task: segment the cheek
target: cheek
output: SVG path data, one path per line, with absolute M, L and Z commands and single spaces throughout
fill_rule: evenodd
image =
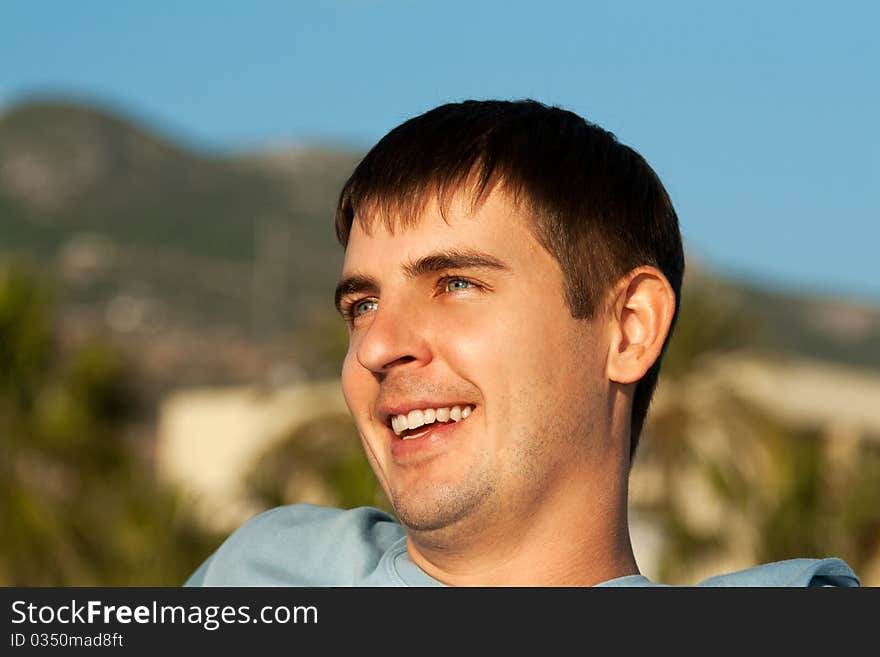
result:
M 504 319 L 486 309 L 464 308 L 462 312 L 448 313 L 435 323 L 436 331 L 432 342 L 438 347 L 438 355 L 450 364 L 457 374 L 481 388 L 491 383 L 505 364 L 506 326 Z
M 534 311 L 534 315 L 511 324 L 510 329 L 501 344 L 506 382 L 515 404 L 534 413 L 543 413 L 548 408 L 556 408 L 558 412 L 577 415 L 581 413 L 586 384 L 595 376 L 591 339 L 583 325 L 560 313 Z
M 480 313 L 461 313 L 443 328 L 443 356 L 456 374 L 476 387 L 490 410 L 491 421 L 504 425 L 512 421 L 520 413 L 534 413 L 526 408 L 533 400 L 553 393 L 554 375 L 560 360 L 551 354 L 546 341 L 549 333 L 552 340 L 552 330 L 543 323 L 536 323 L 534 317 L 524 317 L 520 310 L 499 312 L 496 307 Z
M 357 420 L 364 406 L 368 401 L 368 396 L 370 388 L 370 374 L 357 360 L 355 352 L 350 349 L 343 362 L 341 377 L 341 386 L 346 403 L 353 417 Z

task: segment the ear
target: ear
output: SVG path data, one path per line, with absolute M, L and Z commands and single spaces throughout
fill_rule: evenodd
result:
M 609 379 L 623 385 L 640 380 L 659 356 L 669 332 L 675 309 L 675 295 L 666 277 L 656 267 L 644 266 L 632 270 L 615 285 L 608 300 L 610 336 L 607 373 Z

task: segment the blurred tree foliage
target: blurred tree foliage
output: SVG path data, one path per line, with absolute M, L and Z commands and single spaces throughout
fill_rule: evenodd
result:
M 745 347 L 752 343 L 763 327 L 760 318 L 746 307 L 736 289 L 708 276 L 695 277 L 687 276 L 682 291 L 681 308 L 675 327 L 662 361 L 662 379 L 677 379 L 692 371 L 702 357 Z
M 685 288 L 681 315 L 664 361 L 661 381 L 667 402 L 651 410 L 635 470 L 645 468 L 660 473 L 660 494 L 637 508 L 660 525 L 664 536 L 657 576 L 667 584 L 695 584 L 694 572 L 702 565 L 734 563 L 742 567 L 790 558 L 836 556 L 845 559 L 858 574 L 876 568 L 880 548 L 880 446 L 855 436 L 822 435 L 818 430 L 797 429 L 763 412 L 711 375 L 712 357 L 747 346 L 763 327 L 729 288 L 705 278 Z
M 330 308 L 326 308 L 311 312 L 301 319 L 302 328 L 293 337 L 293 350 L 296 356 L 296 360 L 308 373 L 311 378 L 316 379 L 335 378 L 339 377 L 348 348 L 348 326 L 330 304 Z
M 305 502 L 343 508 L 353 508 L 361 506 L 373 506 L 393 514 L 393 510 L 375 477 L 366 458 L 356 429 L 350 416 L 325 418 L 306 424 L 264 455 L 248 477 L 248 487 L 253 495 L 266 508 L 287 504 Z
M 63 350 L 55 333 L 52 294 L 47 284 L 23 267 L 0 263 L 0 503 L 3 520 L 0 544 L 0 584 L 11 585 L 180 585 L 217 542 L 217 538 L 202 534 L 180 514 L 173 496 L 156 482 L 149 464 L 125 441 L 123 429 L 135 403 L 126 389 L 126 368 L 119 355 L 98 340 Z

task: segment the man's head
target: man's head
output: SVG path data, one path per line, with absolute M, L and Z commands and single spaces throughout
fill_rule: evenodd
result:
M 674 321 L 683 270 L 683 257 L 676 216 L 659 180 L 642 158 L 605 131 L 571 113 L 532 102 L 469 102 L 438 107 L 393 129 L 363 159 L 343 189 L 337 211 L 336 234 L 347 251 L 336 302 L 350 322 L 350 346 L 343 369 L 343 389 L 373 468 L 405 525 L 418 532 L 442 529 L 481 509 L 481 526 L 540 506 L 578 504 L 561 494 L 591 468 L 627 470 L 656 380 L 660 356 Z M 472 408 L 470 416 L 459 422 L 445 422 L 445 408 Z M 425 427 L 404 428 L 424 421 L 422 410 L 434 421 Z
M 675 292 L 677 317 L 684 266 L 684 258 L 677 217 L 667 193 L 653 170 L 638 153 L 617 141 L 614 135 L 570 112 L 530 101 L 473 101 L 444 105 L 408 121 L 391 131 L 365 157 L 342 190 L 336 216 L 336 235 L 346 248 L 355 219 L 369 229 L 378 217 L 389 227 L 413 225 L 428 199 L 438 199 L 443 210 L 453 194 L 471 185 L 472 200 L 478 201 L 493 183 L 501 182 L 528 211 L 537 240 L 557 259 L 564 273 L 566 302 L 574 318 L 592 318 L 610 287 L 622 276 L 641 265 L 652 265 L 662 272 Z M 660 357 L 638 384 L 633 398 L 630 455 L 634 455 L 659 372 Z

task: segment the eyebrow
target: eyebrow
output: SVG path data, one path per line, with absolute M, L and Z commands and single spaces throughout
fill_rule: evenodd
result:
M 403 264 L 401 268 L 405 276 L 410 279 L 416 278 L 446 270 L 455 269 L 476 269 L 509 270 L 509 266 L 499 259 L 486 253 L 470 249 L 448 249 L 428 254 L 415 260 Z M 342 312 L 341 305 L 341 300 L 344 296 L 365 292 L 377 293 L 379 289 L 378 281 L 374 277 L 356 272 L 343 277 L 336 287 L 334 300 L 337 311 Z

